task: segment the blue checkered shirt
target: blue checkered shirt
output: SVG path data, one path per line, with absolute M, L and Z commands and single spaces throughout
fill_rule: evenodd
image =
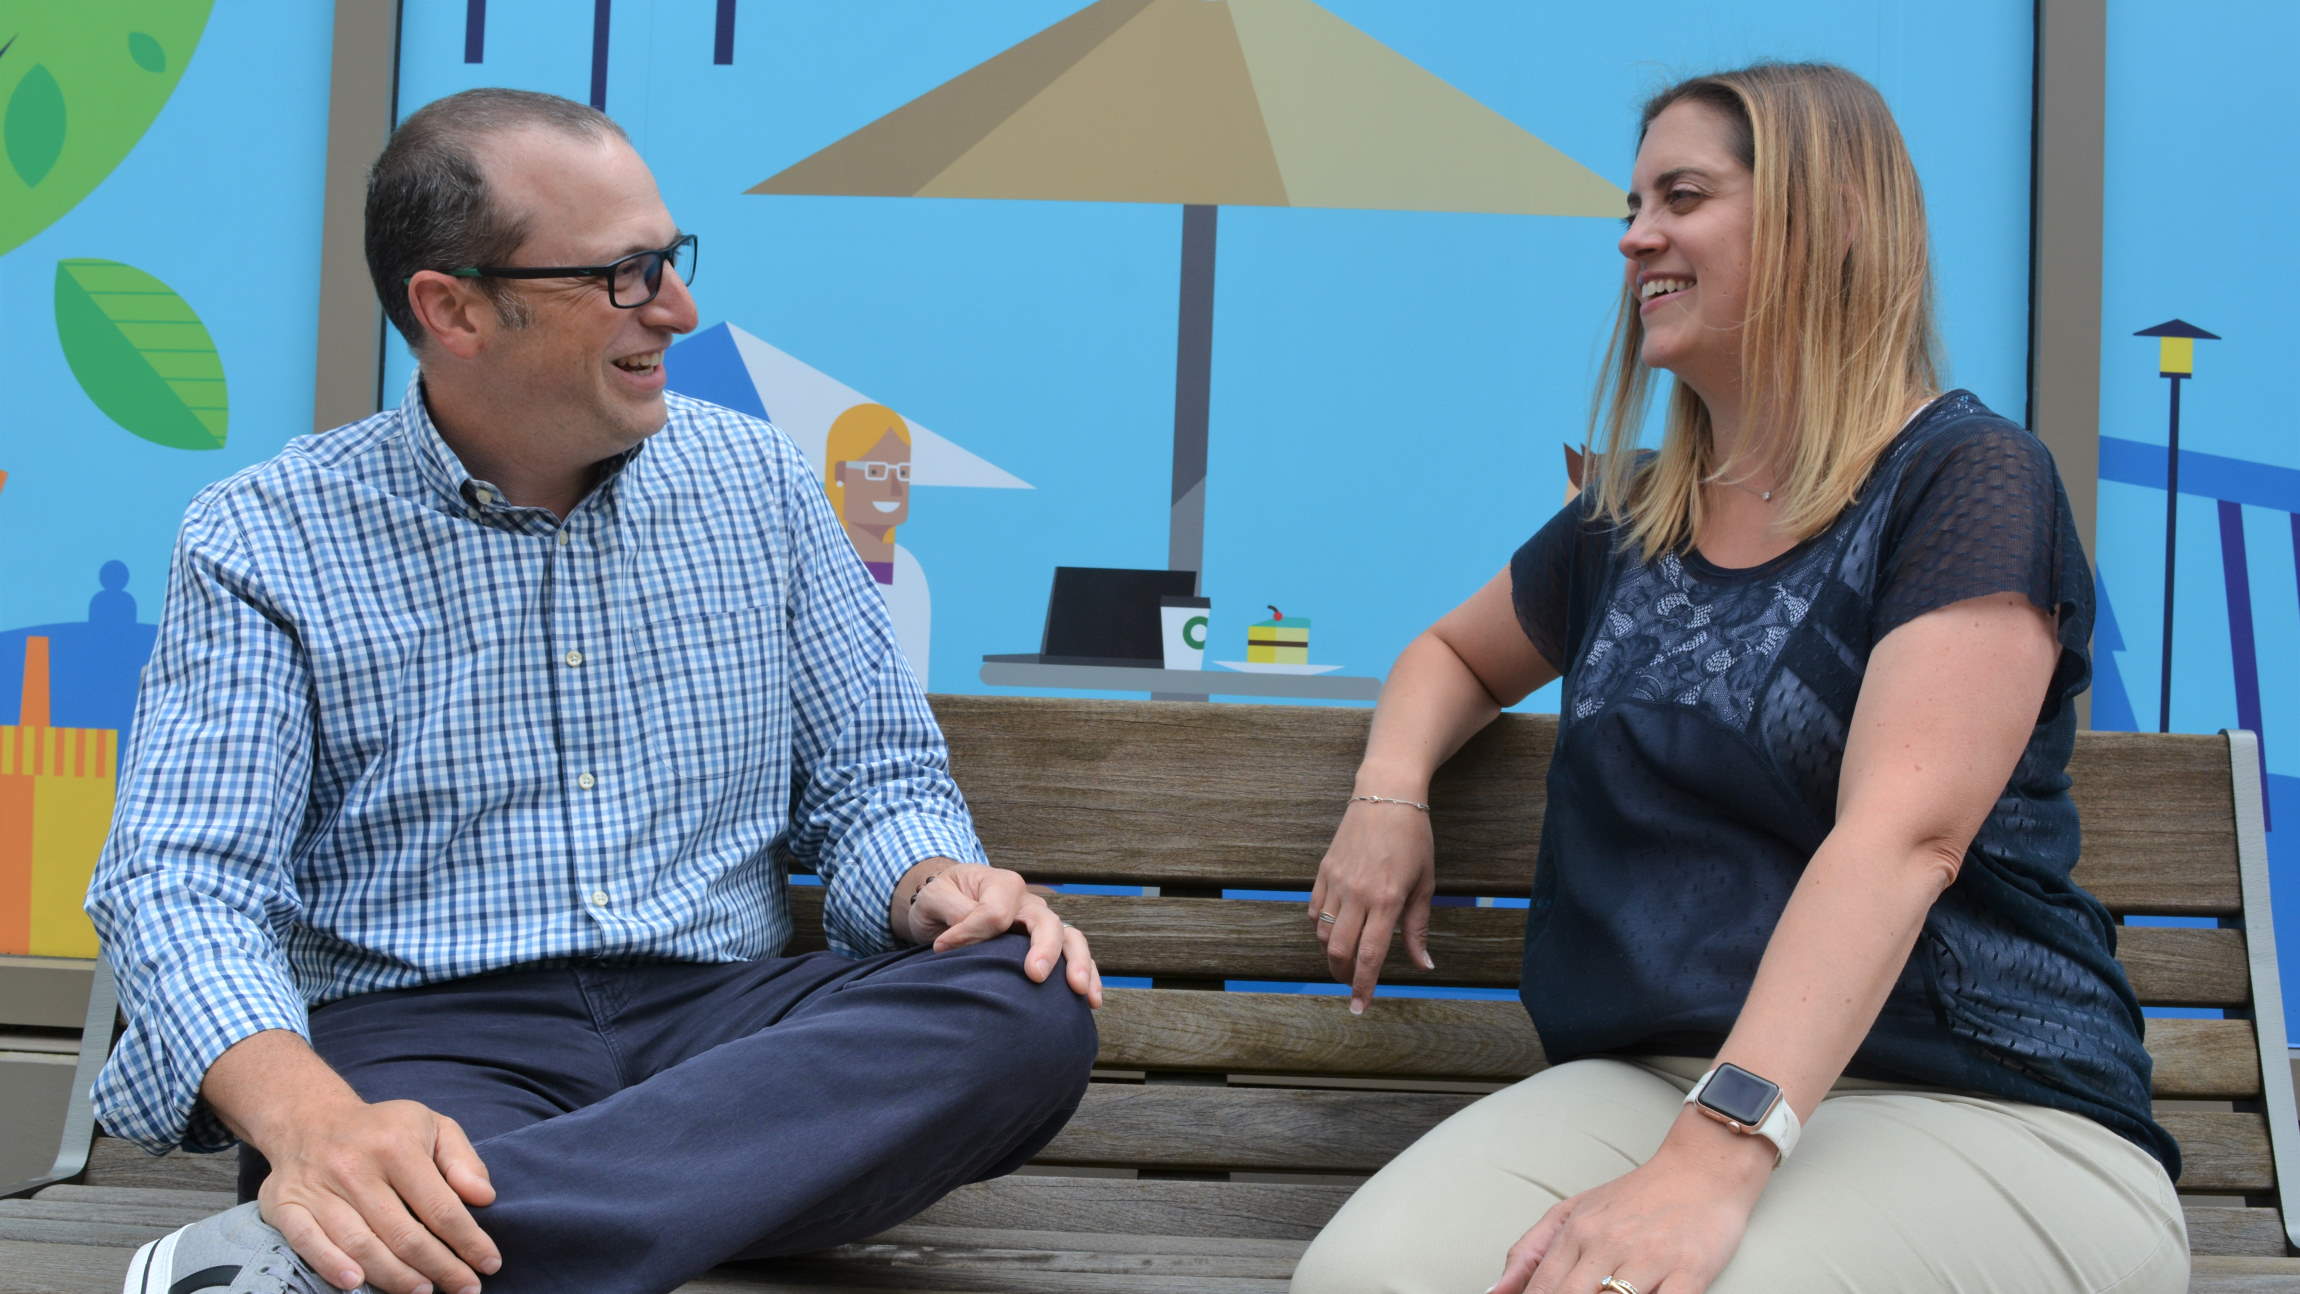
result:
M 119 981 L 129 1025 L 95 1087 L 104 1126 L 148 1148 L 221 1149 L 233 1140 L 197 1096 L 206 1069 L 232 1043 L 264 1029 L 306 1030 L 306 1007 L 352 995 L 448 980 L 551 957 L 604 957 L 716 962 L 776 955 L 789 935 L 784 858 L 824 878 L 829 942 L 852 956 L 894 947 L 887 907 L 900 874 L 928 856 L 983 861 L 936 724 L 891 631 L 880 597 L 798 449 L 767 423 L 674 395 L 665 429 L 603 469 L 600 484 L 567 518 L 509 504 L 462 468 L 412 387 L 399 408 L 289 444 L 280 455 L 203 491 L 187 511 L 121 777 L 114 822 L 87 903 Z

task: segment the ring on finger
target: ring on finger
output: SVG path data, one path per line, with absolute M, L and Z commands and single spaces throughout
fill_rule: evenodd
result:
M 1616 1276 L 1609 1275 L 1601 1280 L 1597 1287 L 1597 1294 L 1640 1294 L 1638 1287 L 1631 1283 Z
M 1338 916 L 1332 912 L 1320 911 L 1317 918 L 1321 924 L 1335 924 L 1338 920 Z

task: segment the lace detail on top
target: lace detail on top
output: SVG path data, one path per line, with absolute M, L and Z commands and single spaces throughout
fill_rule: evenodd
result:
M 1572 719 L 1585 719 L 1623 697 L 1700 707 L 1728 726 L 1738 728 L 1748 722 L 1763 676 L 1811 607 L 1811 597 L 1797 589 L 1813 554 L 1805 554 L 1777 577 L 1724 588 L 1695 582 L 1678 555 L 1668 553 L 1652 564 L 1634 564 L 1624 572 L 1585 655 L 1575 685 Z

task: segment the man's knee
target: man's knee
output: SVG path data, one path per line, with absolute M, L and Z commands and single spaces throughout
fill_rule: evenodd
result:
M 1043 982 L 1032 982 L 1023 968 L 1030 944 L 1024 935 L 1012 932 L 981 944 L 937 955 L 982 1009 L 975 1041 L 984 1045 L 968 1048 L 994 1069 L 1016 1068 L 1058 1079 L 1063 1085 L 1082 1085 L 1095 1057 L 1098 1041 L 1091 1009 L 1067 981 L 1068 963 L 1060 959 Z

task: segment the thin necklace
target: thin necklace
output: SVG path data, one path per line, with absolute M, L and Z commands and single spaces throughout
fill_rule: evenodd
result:
M 1775 492 L 1771 490 L 1760 490 L 1739 480 L 1725 480 L 1721 472 L 1700 480 L 1703 485 L 1721 483 L 1754 495 L 1764 502 L 1771 502 Z
M 1772 502 L 1775 490 L 1760 490 L 1741 481 L 1724 479 L 1722 469 L 1719 473 L 1700 479 L 1702 485 L 1721 483 L 1754 495 L 1764 502 Z M 1900 429 L 1905 430 L 1938 396 L 1927 396 L 1921 400 L 1902 423 Z

